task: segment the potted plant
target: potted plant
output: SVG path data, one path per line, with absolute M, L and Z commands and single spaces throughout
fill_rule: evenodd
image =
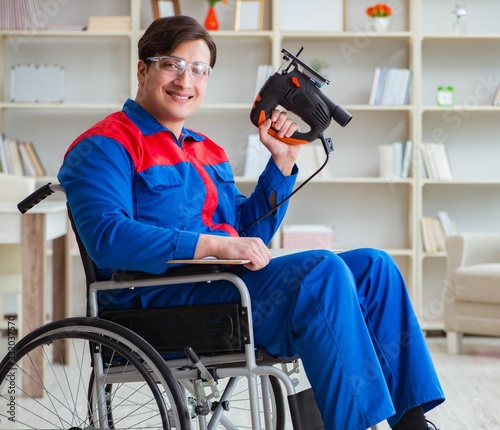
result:
M 373 31 L 378 32 L 383 32 L 387 30 L 392 14 L 392 8 L 387 5 L 388 4 L 379 3 L 374 5 L 367 8 L 366 13 L 370 18 L 373 24 L 371 27 Z

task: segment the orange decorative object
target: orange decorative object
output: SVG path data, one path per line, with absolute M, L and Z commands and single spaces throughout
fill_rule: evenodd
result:
M 219 28 L 219 24 L 214 6 L 209 6 L 208 12 L 205 20 L 204 25 L 207 30 L 218 30 Z

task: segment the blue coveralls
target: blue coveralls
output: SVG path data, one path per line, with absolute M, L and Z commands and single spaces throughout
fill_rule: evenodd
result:
M 358 249 L 337 254 L 324 250 L 313 250 L 275 258 L 265 268 L 255 272 L 239 267 L 228 269 L 238 273 L 248 285 L 252 300 L 255 343 L 271 354 L 282 357 L 300 356 L 323 417 L 326 430 L 362 430 L 385 419 L 392 425 L 411 407 L 421 404 L 425 412 L 442 402 L 444 397 L 424 339 L 408 297 L 405 284 L 393 259 L 381 250 Z M 128 100 L 122 112 L 111 115 L 79 137 L 70 147 L 58 177 L 65 189 L 79 233 L 90 255 L 97 264 L 100 276 L 105 278 L 114 270 L 120 269 L 162 273 L 169 259 L 193 258 L 199 233 L 233 235 L 271 208 L 271 193 L 279 201 L 290 193 L 295 181 L 297 168 L 290 177 L 284 177 L 271 159 L 251 196 L 247 198 L 237 191 L 225 152 L 205 136 L 184 129 L 181 143 L 133 100 Z M 211 283 L 209 288 L 189 285 L 178 288 L 157 288 L 126 290 L 100 297 L 101 303 L 108 309 L 165 306 L 238 300 L 237 291 L 221 282 Z M 283 219 L 286 209 L 284 205 L 272 215 L 244 232 L 248 236 L 260 236 L 267 244 Z

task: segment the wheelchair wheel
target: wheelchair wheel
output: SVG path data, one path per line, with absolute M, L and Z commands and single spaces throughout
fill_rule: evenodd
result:
M 168 429 L 173 427 L 184 430 L 189 429 L 189 420 L 183 394 L 161 357 L 148 343 L 131 331 L 114 323 L 94 318 L 72 318 L 48 324 L 22 338 L 0 363 L 0 428 L 21 429 L 109 429 L 116 428 L 139 429 L 145 428 Z
M 225 378 L 218 381 L 218 387 L 222 394 L 221 398 L 210 403 L 211 413 L 204 417 L 196 415 L 194 408 L 197 402 L 195 398 L 192 394 L 193 390 L 192 386 L 188 386 L 186 397 L 191 419 L 191 429 L 203 429 L 204 424 L 200 424 L 200 417 L 202 422 L 208 422 L 211 424 L 210 428 L 223 429 L 252 429 L 249 394 L 247 382 L 245 377 L 234 377 L 232 378 Z M 273 376 L 263 376 L 259 378 L 259 397 L 260 419 L 262 429 L 271 430 L 284 430 L 285 426 L 285 411 L 283 391 L 278 379 Z M 263 396 L 263 382 L 267 380 L 270 383 L 265 385 L 268 387 L 269 409 L 267 413 L 264 407 Z M 228 402 L 223 406 L 224 411 L 219 418 L 215 418 L 213 413 L 217 404 L 226 401 Z M 231 384 L 235 384 L 232 393 L 225 398 L 225 391 Z M 214 428 L 214 420 L 218 421 Z

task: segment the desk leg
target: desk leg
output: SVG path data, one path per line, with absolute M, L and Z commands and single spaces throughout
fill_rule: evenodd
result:
M 53 286 L 53 294 L 52 298 L 53 308 L 53 320 L 56 321 L 64 319 L 68 316 L 68 287 L 70 280 L 68 279 L 69 273 L 68 267 L 69 262 L 67 236 L 65 235 L 53 240 L 52 276 Z M 68 352 L 64 340 L 58 342 L 58 348 L 54 348 L 54 354 L 53 359 L 54 363 L 63 364 L 69 364 Z
M 24 335 L 43 325 L 45 309 L 44 302 L 45 260 L 46 259 L 45 244 L 45 214 L 26 214 L 21 217 L 22 224 L 22 330 Z M 43 380 L 43 367 L 43 358 L 42 354 L 32 354 L 31 357 L 34 363 L 34 368 L 38 369 L 38 375 L 34 370 L 32 375 L 23 375 L 23 389 L 28 395 L 41 397 L 43 394 L 43 387 L 37 381 Z M 25 369 L 29 369 L 33 367 L 28 365 Z

